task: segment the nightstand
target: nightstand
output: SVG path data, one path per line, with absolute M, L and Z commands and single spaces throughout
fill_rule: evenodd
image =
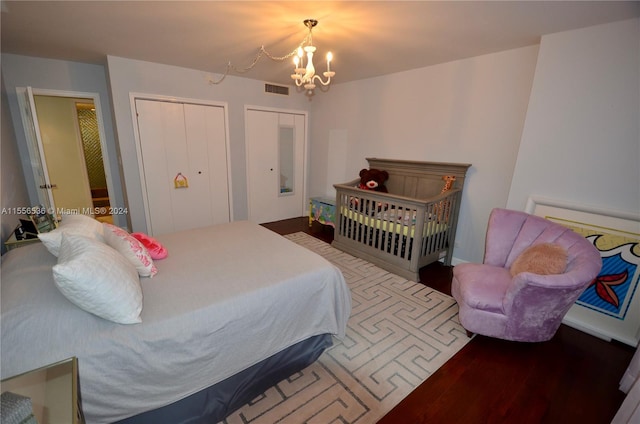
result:
M 21 224 L 12 232 L 10 236 L 5 242 L 5 246 L 7 251 L 20 247 L 39 242 L 40 241 L 36 234 L 52 231 L 57 227 L 55 217 L 51 214 L 46 214 L 42 215 L 28 215 L 28 219 L 20 219 Z M 16 236 L 17 230 L 21 227 L 25 238 L 19 240 Z
M 0 384 L 2 393 L 11 392 L 29 403 L 34 417 L 38 424 L 53 424 L 57 423 L 84 424 L 84 419 L 78 401 L 78 383 L 77 360 L 75 357 L 3 380 Z M 10 414 L 11 410 L 3 410 L 1 415 Z M 19 413 L 25 411 L 22 404 Z
M 39 238 L 35 235 L 33 235 L 33 238 L 28 238 L 19 240 L 17 239 L 14 231 L 8 239 L 4 243 L 7 251 L 17 248 L 36 243 L 40 242 Z

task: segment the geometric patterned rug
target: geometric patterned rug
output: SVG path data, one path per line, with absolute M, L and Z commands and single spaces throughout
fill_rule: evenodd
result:
M 352 310 L 345 339 L 333 338 L 334 345 L 323 353 L 317 361 L 302 371 L 281 382 L 222 421 L 227 424 L 246 423 L 264 424 L 279 423 L 319 423 L 375 423 L 448 360 L 470 340 L 458 320 L 458 309 L 454 299 L 425 286 L 388 272 L 364 260 L 349 255 L 306 233 L 298 232 L 285 237 L 323 256 L 341 270 L 352 294 Z

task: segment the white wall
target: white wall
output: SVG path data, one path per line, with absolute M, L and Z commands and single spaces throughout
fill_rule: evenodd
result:
M 108 56 L 108 73 L 115 114 L 115 118 L 125 180 L 127 189 L 128 203 L 133 231 L 147 232 L 134 134 L 134 123 L 132 119 L 129 94 L 133 92 L 166 96 L 224 102 L 228 104 L 234 219 L 247 219 L 245 142 L 244 137 L 244 105 L 251 105 L 304 111 L 310 109 L 307 97 L 292 90 L 291 96 L 284 96 L 264 93 L 264 82 L 250 79 L 228 76 L 220 85 L 210 85 L 209 80 L 212 75 L 201 71 L 117 57 Z
M 508 201 L 508 208 L 524 210 L 529 195 L 534 195 L 581 205 L 636 213 L 640 210 L 640 18 L 554 34 L 542 38 L 536 71 L 519 153 Z
M 375 78 L 332 86 L 323 102 L 313 102 L 311 114 L 311 179 L 310 195 L 334 195 L 333 184 L 355 179 L 360 169 L 367 166 L 366 157 L 471 163 L 462 203 L 454 257 L 469 261 L 482 261 L 487 218 L 492 208 L 506 205 L 523 126 L 537 58 L 538 46 L 532 46 Z
M 29 201 L 28 194 L 22 171 L 22 167 L 9 111 L 7 95 L 5 91 L 4 78 L 2 78 L 1 87 L 1 98 L 0 115 L 1 122 L 0 151 L 1 166 L 0 183 L 0 206 L 4 211 L 0 216 L 1 231 L 0 234 L 1 241 L 4 242 L 19 223 L 20 216 L 10 213 L 5 213 L 15 208 L 19 208 L 31 206 Z M 5 246 L 3 242 L 1 245 L 1 253 L 5 252 Z
M 114 185 L 115 207 L 125 206 L 125 202 L 118 162 L 119 155 L 114 137 L 111 110 L 111 104 L 107 84 L 104 66 L 24 56 L 3 53 L 1 58 L 2 74 L 6 88 L 13 126 L 16 136 L 17 145 L 22 163 L 24 179 L 32 202 L 37 202 L 37 196 L 23 127 L 17 100 L 16 87 L 23 87 L 30 86 L 36 89 L 98 93 L 100 97 L 102 116 L 105 129 L 107 152 L 111 167 L 110 171 Z M 126 225 L 125 216 L 117 216 L 117 225 Z

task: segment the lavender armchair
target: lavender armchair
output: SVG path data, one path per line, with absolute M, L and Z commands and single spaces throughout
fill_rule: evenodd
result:
M 491 213 L 488 224 L 483 264 L 466 263 L 455 266 L 453 270 L 452 293 L 459 306 L 459 318 L 462 325 L 468 332 L 514 341 L 539 342 L 551 339 L 559 327 L 564 316 L 583 291 L 598 274 L 602 264 L 599 252 L 586 238 L 565 227 L 543 218 L 522 212 L 495 208 Z M 564 247 L 567 255 L 565 271 L 561 274 L 541 275 L 528 272 L 521 272 L 512 277 L 510 267 L 522 252 L 530 246 L 542 243 L 553 243 Z

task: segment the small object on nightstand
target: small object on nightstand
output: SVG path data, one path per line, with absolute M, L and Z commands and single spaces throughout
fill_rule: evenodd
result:
M 57 227 L 55 218 L 53 214 L 45 213 L 38 214 L 40 215 L 35 214 L 29 215 L 29 219 L 33 224 L 35 231 L 30 231 L 36 233 L 42 233 L 51 231 Z M 41 208 L 43 211 L 44 209 L 42 206 Z M 23 222 L 22 218 L 20 222 Z
M 31 398 L 10 392 L 5 392 L 0 395 L 0 421 L 4 424 L 38 424 L 33 414 L 33 408 Z
M 23 226 L 21 225 L 19 225 L 14 231 L 15 236 L 16 240 L 22 240 L 26 238 L 26 232 Z
M 0 423 L 35 424 L 51 423 L 84 424 L 84 418 L 78 397 L 78 374 L 76 357 L 65 360 L 6 379 L 2 381 L 2 407 Z M 11 405 L 5 409 L 5 405 Z

